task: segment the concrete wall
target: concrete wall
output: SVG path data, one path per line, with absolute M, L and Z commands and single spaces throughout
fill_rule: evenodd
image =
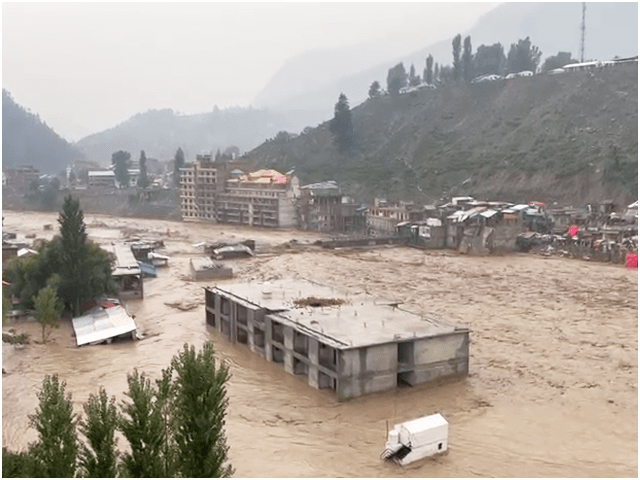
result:
M 413 375 L 409 376 L 408 381 L 414 385 L 427 382 L 438 378 L 468 374 L 469 344 L 468 331 L 463 330 L 452 334 L 416 340 L 414 344 L 414 368 Z

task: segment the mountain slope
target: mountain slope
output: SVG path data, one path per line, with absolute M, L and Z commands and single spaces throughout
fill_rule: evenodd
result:
M 38 169 L 43 173 L 56 174 L 64 170 L 68 165 L 83 157 L 81 153 L 58 135 L 37 116 L 29 112 L 15 102 L 8 91 L 3 89 L 2 108 L 2 167 L 13 167 L 25 165 L 30 165 Z
M 296 71 L 304 73 L 305 77 L 312 77 L 313 68 L 305 56 L 300 56 L 284 65 L 282 69 L 256 98 L 261 100 L 263 105 L 282 110 L 293 108 L 316 112 L 318 121 L 332 116 L 333 107 L 340 93 L 345 93 L 354 106 L 367 99 L 368 86 L 376 79 L 386 88 L 386 78 L 389 68 L 402 61 L 408 71 L 411 64 L 415 65 L 417 73 L 421 74 L 425 66 L 426 57 L 431 54 L 439 65 L 450 65 L 452 61 L 452 50 L 451 39 L 446 39 L 407 55 L 389 58 L 368 69 L 353 74 L 337 73 L 333 82 L 329 82 L 325 76 L 314 88 L 309 87 L 304 91 L 289 88 L 289 83 L 296 83 Z M 581 3 L 531 3 L 514 2 L 503 4 L 481 17 L 477 24 L 467 32 L 460 32 L 465 37 L 470 34 L 474 53 L 481 44 L 489 45 L 500 42 L 507 54 L 511 44 L 529 36 L 533 44 L 539 47 L 543 54 L 542 60 L 561 51 L 570 51 L 575 59 L 580 57 L 579 45 L 580 41 Z M 618 56 L 622 58 L 638 54 L 638 3 L 612 3 L 587 3 L 585 53 L 586 58 L 605 60 Z M 353 55 L 348 48 L 343 54 Z
M 88 158 L 103 165 L 108 165 L 114 152 L 121 150 L 129 151 L 133 158 L 137 158 L 141 150 L 145 151 L 146 156 L 163 160 L 173 159 L 177 148 L 182 148 L 187 159 L 193 158 L 196 154 L 214 152 L 236 145 L 242 152 L 254 147 L 281 130 L 297 130 L 306 124 L 308 114 L 295 112 L 280 113 L 250 108 L 233 108 L 221 110 L 216 108 L 211 112 L 192 115 L 181 115 L 170 109 L 152 110 L 138 114 L 110 129 L 87 136 L 76 143 Z
M 359 198 L 369 200 L 376 196 L 427 202 L 435 201 L 443 195 L 470 195 L 515 201 L 536 200 L 578 204 L 592 200 L 611 198 L 624 202 L 637 199 L 637 113 L 637 63 L 600 70 L 591 75 L 587 72 L 568 73 L 554 76 L 539 75 L 505 81 L 441 87 L 436 90 L 423 90 L 394 97 L 388 96 L 370 100 L 352 110 L 357 147 L 347 154 L 340 154 L 334 146 L 327 122 L 305 134 L 287 139 L 281 137 L 265 143 L 246 155 L 256 163 L 286 171 L 294 167 L 303 183 L 335 179 L 344 185 L 347 192 Z

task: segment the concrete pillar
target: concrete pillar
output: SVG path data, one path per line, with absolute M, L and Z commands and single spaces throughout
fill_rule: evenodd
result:
M 309 370 L 308 377 L 308 381 L 309 385 L 315 388 L 319 388 L 318 377 L 318 351 L 319 347 L 317 339 L 310 337 L 309 336 L 308 345 Z
M 292 327 L 284 326 L 284 346 L 285 350 L 284 355 L 284 363 L 285 371 L 291 374 L 295 373 L 294 372 L 293 363 L 294 358 L 293 353 L 294 346 L 293 339 L 294 332 Z
M 273 361 L 272 344 L 272 323 L 269 317 L 265 316 L 264 322 L 265 338 L 265 358 L 269 361 Z

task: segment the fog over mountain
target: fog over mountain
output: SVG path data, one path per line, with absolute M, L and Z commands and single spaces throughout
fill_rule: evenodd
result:
M 411 53 L 382 59 L 371 67 L 355 73 L 342 70 L 330 82 L 325 73 L 333 71 L 331 65 L 349 63 L 348 59 L 356 57 L 360 49 L 344 49 L 310 53 L 298 56 L 288 61 L 255 98 L 254 104 L 284 110 L 295 108 L 315 112 L 317 121 L 330 118 L 333 114 L 333 107 L 340 93 L 345 93 L 353 107 L 366 99 L 369 85 L 376 79 L 385 88 L 388 69 L 402 61 L 407 71 L 413 62 L 417 73 L 421 74 L 425 66 L 426 57 L 431 54 L 438 65 L 450 65 L 452 61 L 452 37 Z M 506 55 L 511 44 L 527 37 L 542 51 L 542 60 L 561 51 L 571 52 L 574 58 L 580 58 L 580 44 L 582 13 L 582 3 L 518 3 L 504 3 L 480 18 L 476 25 L 467 31 L 460 31 L 463 37 L 470 35 L 474 53 L 480 45 L 502 44 Z M 585 59 L 608 59 L 638 55 L 638 3 L 587 3 L 586 18 Z M 429 29 L 429 21 L 425 18 L 425 28 Z

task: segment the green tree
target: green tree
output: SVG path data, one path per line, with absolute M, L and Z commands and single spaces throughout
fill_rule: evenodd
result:
M 127 375 L 128 391 L 124 393 L 129 397 L 129 401 L 123 403 L 121 407 L 122 413 L 119 420 L 119 429 L 124 435 L 130 446 L 130 452 L 126 453 L 123 458 L 124 476 L 139 478 L 160 478 L 173 476 L 170 442 L 170 419 L 169 412 L 162 409 L 169 400 L 161 397 L 148 378 L 134 370 L 132 374 Z M 169 383 L 171 378 L 169 372 Z
M 424 82 L 428 84 L 433 84 L 433 65 L 434 61 L 433 57 L 430 53 L 426 59 L 426 65 L 423 78 L 424 78 Z
M 43 466 L 34 456 L 31 451 L 14 453 L 4 448 L 2 450 L 2 478 L 41 478 L 47 476 Z
M 34 299 L 34 303 L 35 307 L 34 316 L 41 324 L 42 330 L 42 343 L 45 344 L 47 340 L 51 330 L 58 320 L 62 309 L 59 299 L 54 288 L 47 286 L 39 291 L 38 295 Z
M 184 345 L 184 350 L 174 357 L 172 364 L 176 374 L 175 383 L 175 419 L 176 423 L 175 436 L 178 452 L 178 472 L 184 477 L 229 477 L 232 473 L 232 466 L 226 463 L 228 450 L 224 430 L 224 421 L 227 404 L 226 386 L 229 376 L 228 368 L 224 365 L 216 366 L 212 343 L 206 343 L 197 354 L 193 346 Z
M 43 381 L 42 388 L 38 394 L 39 405 L 33 415 L 29 415 L 30 425 L 37 430 L 39 438 L 32 446 L 32 450 L 34 457 L 41 465 L 47 477 L 73 477 L 76 469 L 78 446 L 76 427 L 76 417 L 74 413 L 70 394 L 65 396 L 66 382 L 60 382 L 57 375 L 50 376 L 46 375 Z
M 9 287 L 5 288 L 3 284 L 2 291 L 2 324 L 4 325 L 7 319 L 7 316 L 9 312 L 10 308 L 10 296 Z
M 117 457 L 115 433 L 118 421 L 117 411 L 114 396 L 109 399 L 104 388 L 100 387 L 98 395 L 91 395 L 84 405 L 84 409 L 87 419 L 80 423 L 79 429 L 87 439 L 87 445 L 81 445 L 79 455 L 79 466 L 84 477 L 95 478 L 115 478 L 117 471 Z
M 140 174 L 138 182 L 138 186 L 143 189 L 149 186 L 147 169 L 146 160 L 147 162 L 146 155 L 143 149 L 140 154 L 139 164 L 140 168 Z
M 440 80 L 440 74 L 439 67 L 438 63 L 435 63 L 434 68 L 434 77 L 433 75 L 434 82 L 436 82 Z
M 374 81 L 370 86 L 368 94 L 370 99 L 376 98 L 380 96 L 381 96 L 381 90 L 380 85 L 378 81 Z
M 181 173 L 179 169 L 184 168 L 185 162 L 184 158 L 184 154 L 181 148 L 177 149 L 174 159 L 174 185 L 178 188 L 180 188 L 180 181 Z
M 493 74 L 498 75 L 503 75 L 506 63 L 506 59 L 503 47 L 500 43 L 497 43 L 489 46 L 483 45 L 479 46 L 474 56 L 473 63 L 474 75 L 477 76 Z
M 347 97 L 342 92 L 335 106 L 334 118 L 330 121 L 329 128 L 334 137 L 334 142 L 340 151 L 344 152 L 354 147 L 354 134 L 351 113 Z
M 558 54 L 554 56 L 547 57 L 544 62 L 541 68 L 541 72 L 546 72 L 552 70 L 564 67 L 566 65 L 574 63 L 578 63 L 578 60 L 571 58 L 571 52 L 558 52 Z
M 115 177 L 117 183 L 120 188 L 126 188 L 129 184 L 129 177 L 128 170 L 131 156 L 129 152 L 124 151 L 120 150 L 112 154 L 112 163 L 114 167 L 114 171 Z
M 462 61 L 463 77 L 465 82 L 469 82 L 473 75 L 473 66 L 472 62 L 473 58 L 471 40 L 469 35 L 464 40 L 463 48 Z
M 390 69 L 389 69 L 387 77 L 387 91 L 392 95 L 397 95 L 401 89 L 407 85 L 407 75 L 403 63 L 400 63 Z
M 69 195 L 65 197 L 63 207 L 58 219 L 60 226 L 60 234 L 59 255 L 60 259 L 61 295 L 67 306 L 76 316 L 79 312 L 80 304 L 86 297 L 86 286 L 89 279 L 85 267 L 86 259 L 88 255 L 86 227 L 84 223 L 84 217 L 78 200 Z
M 542 54 L 536 46 L 532 45 L 528 36 L 523 40 L 519 40 L 517 44 L 512 44 L 507 57 L 507 73 L 515 73 L 523 71 L 530 71 L 535 73 Z
M 416 75 L 416 73 L 414 65 L 412 64 L 410 68 L 409 81 L 409 85 L 412 86 L 418 86 L 420 83 L 420 77 Z
M 462 75 L 461 49 L 461 34 L 457 34 L 452 41 L 453 53 L 453 79 L 455 82 L 459 81 Z

